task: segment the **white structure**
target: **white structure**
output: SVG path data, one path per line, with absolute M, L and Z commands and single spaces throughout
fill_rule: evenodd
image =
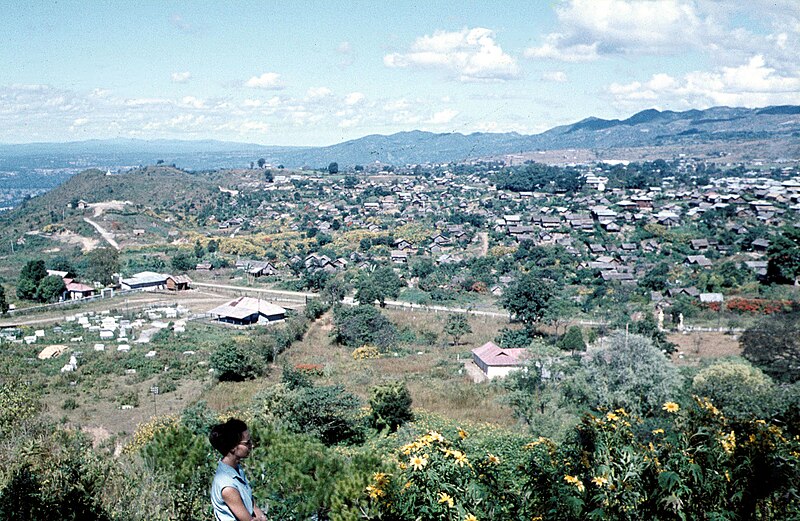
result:
M 492 342 L 488 342 L 480 347 L 472 350 L 473 361 L 489 379 L 506 376 L 511 372 L 519 369 L 524 365 L 527 349 L 522 348 L 516 349 L 503 349 Z

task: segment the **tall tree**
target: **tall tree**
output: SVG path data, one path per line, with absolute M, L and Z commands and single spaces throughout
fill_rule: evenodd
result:
M 768 257 L 767 277 L 771 282 L 784 283 L 792 283 L 800 278 L 800 227 L 796 226 L 785 226 L 781 234 L 773 239 L 769 248 Z
M 339 168 L 338 163 L 334 162 L 331 162 L 328 166 L 328 173 L 331 174 L 336 174 L 339 172 Z
M 743 356 L 752 363 L 777 380 L 791 382 L 800 381 L 800 340 L 797 335 L 800 330 L 800 315 L 796 312 L 784 315 L 769 317 L 762 320 L 744 332 L 740 339 L 740 343 L 743 348 Z
M 36 299 L 36 294 L 40 281 L 47 276 L 47 272 L 45 263 L 42 259 L 28 261 L 23 268 L 20 273 L 17 286 L 17 297 L 21 299 L 32 300 Z
M 444 330 L 445 334 L 450 335 L 453 339 L 453 344 L 456 346 L 464 335 L 472 333 L 472 331 L 466 316 L 461 313 L 452 313 L 449 314 L 445 323 Z
M 36 293 L 36 300 L 43 302 L 54 302 L 59 300 L 63 295 L 66 290 L 66 286 L 63 279 L 59 276 L 55 275 L 48 275 L 39 282 Z
M 511 314 L 513 318 L 521 322 L 528 328 L 533 328 L 538 321 L 545 315 L 554 293 L 553 283 L 542 279 L 537 272 L 529 272 L 520 275 L 504 292 L 500 302 L 501 306 Z
M 119 272 L 120 268 L 119 257 L 119 253 L 115 248 L 109 247 L 102 247 L 92 250 L 87 256 L 87 275 L 90 280 L 99 282 L 105 285 L 113 283 L 113 275 Z

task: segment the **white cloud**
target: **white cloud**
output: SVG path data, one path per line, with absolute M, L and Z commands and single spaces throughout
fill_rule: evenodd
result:
M 485 28 L 464 29 L 457 32 L 436 31 L 433 35 L 426 35 L 416 39 L 408 53 L 395 53 L 384 56 L 384 64 L 388 67 L 396 68 L 411 67 L 442 69 L 453 75 L 460 81 L 466 82 L 483 81 L 499 81 L 513 79 L 519 77 L 519 70 L 515 60 L 503 51 L 494 38 L 494 32 Z
M 207 107 L 204 101 L 193 96 L 186 96 L 181 99 L 181 103 L 185 106 L 197 109 L 202 109 Z
M 324 98 L 328 97 L 332 95 L 332 91 L 326 87 L 313 87 L 308 89 L 307 93 L 307 97 L 311 99 L 317 99 Z
M 253 76 L 243 84 L 245 87 L 254 88 L 278 90 L 284 88 L 280 80 L 280 74 L 272 72 L 266 72 L 258 76 Z
M 365 99 L 365 94 L 358 92 L 352 92 L 346 96 L 344 100 L 345 104 L 351 106 L 357 104 Z
M 73 121 L 72 126 L 75 127 L 79 127 L 87 124 L 89 120 L 86 118 L 78 118 Z
M 337 47 L 337 52 L 341 54 L 350 54 L 352 50 L 351 45 L 348 41 L 341 41 Z
M 631 110 L 654 106 L 676 108 L 705 108 L 718 105 L 755 107 L 776 104 L 800 104 L 800 71 L 790 75 L 784 75 L 767 65 L 764 57 L 758 54 L 739 67 L 722 67 L 712 72 L 698 71 L 689 73 L 678 79 L 664 73 L 654 75 L 646 82 L 633 82 L 626 84 L 612 83 L 607 89 L 620 109 Z
M 445 109 L 435 113 L 429 121 L 430 124 L 438 125 L 442 124 L 446 124 L 452 121 L 459 113 L 459 111 L 451 109 Z
M 183 72 L 173 72 L 171 75 L 171 81 L 174 83 L 186 83 L 190 80 L 192 76 L 190 72 L 185 71 Z
M 541 78 L 545 81 L 560 83 L 564 83 L 568 81 L 566 73 L 562 71 L 544 71 Z
M 716 26 L 710 18 L 702 17 L 691 0 L 569 0 L 555 8 L 561 29 L 545 36 L 542 44 L 525 50 L 525 57 L 557 60 L 571 62 L 596 60 L 600 55 L 639 52 L 654 52 L 673 51 L 677 48 L 699 44 L 703 33 L 717 33 Z

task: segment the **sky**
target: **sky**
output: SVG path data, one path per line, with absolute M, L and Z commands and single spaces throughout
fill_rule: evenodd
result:
M 369 135 L 418 130 L 437 132 L 514 132 L 532 134 L 589 117 L 625 118 L 643 109 L 676 110 L 701 109 L 720 105 L 750 107 L 800 103 L 800 0 L 690 0 L 358 1 L 226 1 L 0 0 L 0 143 L 56 142 L 119 138 L 156 139 L 213 139 L 275 145 L 329 145 Z

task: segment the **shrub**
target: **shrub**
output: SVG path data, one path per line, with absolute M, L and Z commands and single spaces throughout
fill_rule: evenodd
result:
M 412 399 L 407 386 L 401 381 L 377 386 L 371 389 L 369 402 L 371 408 L 370 421 L 373 427 L 379 430 L 387 429 L 391 432 L 396 431 L 399 426 L 408 421 L 413 421 L 413 414 L 411 410 Z
M 217 377 L 220 381 L 241 381 L 247 379 L 251 379 L 262 374 L 265 368 L 262 361 L 255 354 L 252 349 L 248 349 L 243 344 L 236 342 L 226 342 L 219 347 L 211 354 L 210 361 L 211 367 L 215 370 Z
M 376 345 L 380 350 L 386 350 L 397 342 L 397 331 L 395 326 L 373 306 L 365 305 L 359 305 L 354 307 L 338 307 L 334 313 L 334 329 L 333 333 L 335 340 L 339 343 L 349 347 L 356 347 L 368 344 Z
M 365 345 L 355 349 L 352 353 L 352 357 L 354 360 L 373 359 L 380 358 L 380 353 L 376 347 L 371 345 Z

